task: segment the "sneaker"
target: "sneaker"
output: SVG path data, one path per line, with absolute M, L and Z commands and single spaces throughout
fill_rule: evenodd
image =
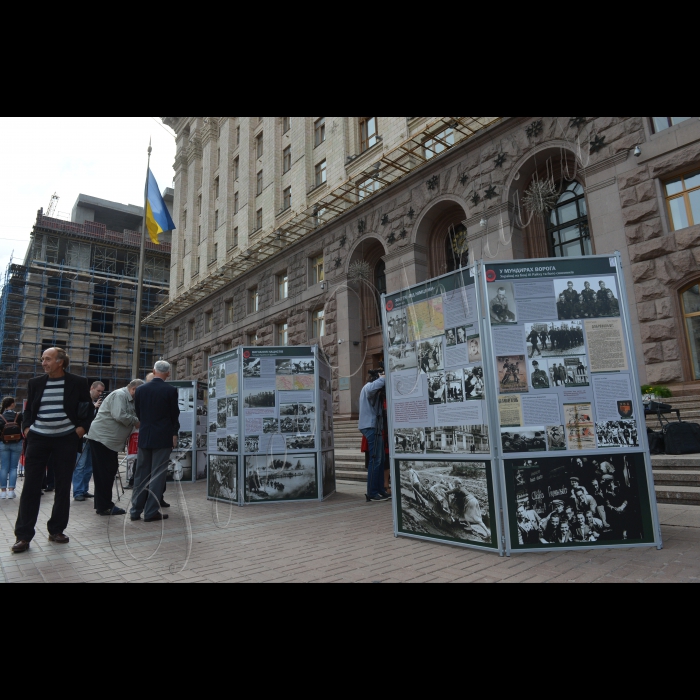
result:
M 112 509 L 100 512 L 96 511 L 97 515 L 101 517 L 123 516 L 126 515 L 126 511 L 117 507 L 112 508 Z
M 94 499 L 94 495 L 90 494 L 91 493 L 86 493 L 85 496 L 85 498 L 89 500 L 93 500 Z
M 1 492 L 0 493 L 0 500 L 5 500 L 7 497 L 7 492 L 3 491 Z
M 369 503 L 381 503 L 386 502 L 391 500 L 391 497 L 385 495 L 379 494 L 379 495 L 372 497 L 366 496 L 368 504 Z
M 16 491 L 7 491 L 5 496 L 7 500 L 13 500 L 17 498 Z
M 79 495 L 74 497 L 74 501 L 79 502 L 84 502 L 86 501 L 86 497 L 83 495 Z

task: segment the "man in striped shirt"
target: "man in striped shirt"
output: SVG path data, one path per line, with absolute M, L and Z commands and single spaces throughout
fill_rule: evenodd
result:
M 55 544 L 68 544 L 70 539 L 64 535 L 69 521 L 71 484 L 77 456 L 82 446 L 82 438 L 87 434 L 94 416 L 94 412 L 87 379 L 70 374 L 66 371 L 70 361 L 66 352 L 59 348 L 50 348 L 43 353 L 42 366 L 46 374 L 42 377 L 30 381 L 27 405 L 23 426 L 27 447 L 25 459 L 25 480 L 15 532 L 18 541 L 11 550 L 16 554 L 27 552 L 34 537 L 41 503 L 42 487 L 47 466 L 53 466 L 56 481 L 55 496 L 52 517 L 48 523 L 49 541 Z

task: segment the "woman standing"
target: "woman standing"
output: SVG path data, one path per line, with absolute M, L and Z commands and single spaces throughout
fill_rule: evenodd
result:
M 8 397 L 2 401 L 2 406 L 0 410 L 0 500 L 12 500 L 16 498 L 16 487 L 19 463 L 23 448 L 23 441 L 21 425 L 23 416 L 16 411 L 16 402 L 14 398 Z

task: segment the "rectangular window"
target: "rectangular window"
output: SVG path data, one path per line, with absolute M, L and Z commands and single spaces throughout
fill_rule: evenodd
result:
M 359 122 L 360 126 L 360 149 L 362 153 L 374 146 L 378 143 L 378 126 L 377 117 L 362 117 Z
M 264 137 L 262 133 L 257 136 L 256 141 L 256 155 L 258 159 L 262 158 L 264 154 Z
M 314 126 L 315 142 L 315 147 L 319 146 L 326 141 L 326 117 L 321 117 L 316 121 Z
M 325 337 L 325 313 L 323 309 L 313 312 L 312 317 L 312 337 L 315 339 L 319 339 Z
M 659 132 L 669 128 L 685 121 L 691 119 L 691 117 L 652 117 L 652 122 L 655 132 Z
M 368 197 L 372 194 L 380 189 L 381 185 L 379 182 L 372 178 L 366 180 L 359 184 L 358 189 L 358 194 L 360 201 L 361 201 Z
M 318 187 L 326 183 L 327 181 L 327 162 L 328 161 L 324 160 L 315 166 L 315 186 Z
M 89 365 L 99 365 L 103 366 L 112 364 L 112 346 L 110 346 L 99 344 L 90 344 L 89 351 Z
M 190 342 L 194 341 L 195 337 L 195 324 L 194 320 L 188 322 L 187 331 L 187 338 L 188 342 Z
M 428 160 L 435 157 L 454 145 L 455 141 L 455 134 L 454 129 L 450 128 L 428 139 L 424 143 L 424 157 Z
M 285 134 L 290 131 L 291 127 L 291 117 L 283 117 L 283 125 L 282 130 L 284 135 Z
M 288 331 L 288 323 L 277 324 L 277 346 L 285 347 L 289 345 L 288 338 L 289 340 Z
M 263 172 L 261 169 L 257 174 L 257 178 L 256 195 L 258 196 L 262 195 L 264 186 L 263 183 Z
M 324 272 L 324 255 L 319 256 L 311 259 L 311 286 L 316 285 L 324 281 L 325 277 Z
M 217 210 L 215 211 L 214 224 L 214 230 L 216 231 L 220 228 L 219 211 Z
M 57 264 L 59 261 L 59 237 L 54 237 L 48 236 L 46 239 L 46 248 L 45 259 L 47 263 L 53 264 Z
M 48 278 L 48 288 L 46 292 L 47 298 L 59 302 L 69 302 L 71 293 L 71 281 L 63 278 Z
M 249 333 L 247 336 L 248 340 L 247 344 L 251 346 L 256 347 L 260 345 L 260 339 L 258 334 L 256 330 L 255 332 Z
M 58 329 L 68 329 L 70 310 L 65 308 L 51 307 L 47 307 L 45 312 L 44 327 Z
M 233 247 L 235 248 L 239 246 L 239 228 L 235 227 L 233 231 Z
M 289 295 L 289 279 L 287 271 L 277 276 L 277 281 L 278 295 L 277 300 L 282 301 L 288 299 Z
M 93 312 L 92 318 L 91 331 L 92 333 L 101 334 L 113 334 L 114 315 L 100 312 Z
M 240 176 L 240 158 L 236 157 L 234 161 L 233 170 L 233 174 L 234 180 L 238 180 Z
M 204 330 L 205 334 L 211 333 L 213 328 L 213 312 L 210 311 L 205 313 L 204 318 Z
M 257 287 L 256 287 L 248 291 L 248 313 L 253 314 L 258 313 L 260 309 L 260 300 L 259 291 Z
M 700 224 L 700 171 L 698 171 L 665 183 L 667 204 L 671 221 L 672 229 L 676 231 Z
M 218 200 L 220 196 L 220 178 L 217 177 L 214 182 L 215 198 L 216 199 Z
M 283 154 L 283 173 L 286 173 L 290 171 L 292 167 L 292 161 L 291 146 L 289 146 L 284 149 Z
M 115 304 L 116 290 L 108 285 L 96 285 L 94 289 L 94 294 L 93 301 L 95 306 L 102 307 L 107 307 L 114 308 Z
M 234 195 L 234 215 L 237 215 L 239 212 L 239 204 L 240 200 L 238 191 Z
M 234 305 L 232 300 L 230 300 L 225 302 L 225 313 L 226 325 L 230 325 L 234 323 Z
M 256 231 L 262 230 L 263 226 L 263 211 L 264 210 L 260 209 L 256 212 Z
M 283 210 L 287 210 L 291 208 L 292 204 L 292 190 L 290 186 L 283 191 Z
M 193 374 L 193 358 L 191 357 L 187 357 L 186 360 L 186 377 L 190 378 Z

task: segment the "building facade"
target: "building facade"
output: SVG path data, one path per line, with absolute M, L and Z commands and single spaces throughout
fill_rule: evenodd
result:
M 177 134 L 174 216 L 179 229 L 173 241 L 169 300 L 148 321 L 165 329 L 166 356 L 175 362 L 178 378 L 205 378 L 208 356 L 236 345 L 320 344 L 334 363 L 335 412 L 342 417 L 354 416 L 366 371 L 384 358 L 378 297 L 482 259 L 503 260 L 622 253 L 632 311 L 635 346 L 643 381 L 655 384 L 699 386 L 700 376 L 700 117 L 163 117 Z
M 65 347 L 71 358 L 71 371 L 90 379 L 103 381 L 109 390 L 124 387 L 131 381 L 136 300 L 143 208 L 80 195 L 74 207 L 70 221 L 45 216 L 39 211 L 24 262 L 8 266 L 0 299 L 0 392 L 24 399 L 29 379 L 43 373 L 40 359 L 44 350 L 53 346 Z M 148 314 L 169 298 L 170 246 L 168 234 L 157 247 L 147 240 L 143 313 Z M 142 328 L 141 370 L 144 375 L 164 353 L 162 328 Z M 172 206 L 173 193 L 171 189 L 164 194 Z

